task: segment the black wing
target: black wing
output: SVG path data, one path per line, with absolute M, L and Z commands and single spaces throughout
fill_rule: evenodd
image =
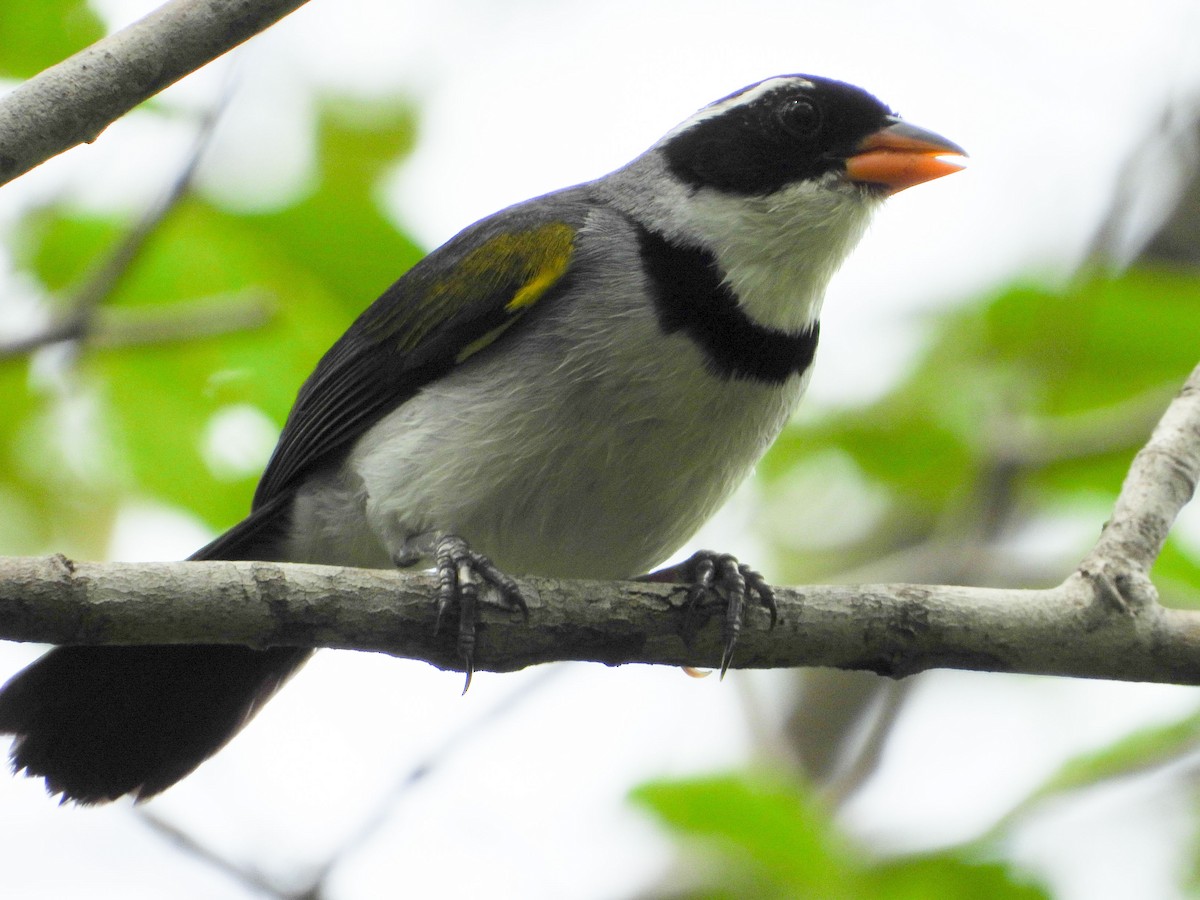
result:
M 484 220 L 435 251 L 398 280 L 355 321 L 342 338 L 330 349 L 302 387 L 256 492 L 253 508 L 259 508 L 292 487 L 299 476 L 334 451 L 351 444 L 373 424 L 425 386 L 495 340 L 555 287 L 560 289 L 570 270 L 579 222 L 551 215 L 553 207 L 538 215 L 523 211 Z

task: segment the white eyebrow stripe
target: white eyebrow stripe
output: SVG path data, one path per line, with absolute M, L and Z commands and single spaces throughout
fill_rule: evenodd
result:
M 700 109 L 669 132 L 663 140 L 667 140 L 699 123 L 719 116 L 736 107 L 751 104 L 766 94 L 784 85 L 798 85 L 811 88 L 816 86 L 812 82 L 798 76 L 776 76 L 767 79 L 735 95 Z

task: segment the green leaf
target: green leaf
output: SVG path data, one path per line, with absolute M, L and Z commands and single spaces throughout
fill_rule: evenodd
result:
M 104 29 L 100 20 L 91 10 L 86 0 L 38 0 L 26 3 L 7 2 L 0 5 L 0 77 L 25 79 L 62 60 L 104 36 Z
M 1026 383 L 1037 412 L 1056 414 L 1094 408 L 1122 400 L 1164 382 L 1181 383 L 1193 366 L 1200 333 L 1195 315 L 1200 296 L 1200 278 L 1193 274 L 1164 269 L 1132 269 L 1116 278 L 1092 277 L 1058 292 L 1020 285 L 1000 295 L 985 308 L 982 320 L 973 324 L 980 330 L 967 353 L 988 355 Z
M 730 775 L 680 782 L 658 782 L 640 786 L 631 796 L 679 834 L 710 841 L 718 852 L 741 871 L 738 881 L 744 884 L 748 878 L 756 881 L 766 897 L 789 888 L 795 897 L 848 897 L 844 890 L 849 858 L 826 818 L 809 794 L 786 780 L 763 775 Z
M 1005 864 L 975 862 L 958 858 L 950 853 L 903 859 L 878 866 L 866 876 L 861 896 L 885 898 L 889 900 L 999 900 L 1039 900 L 1050 896 L 1047 891 L 1031 883 L 1020 881 Z
M 781 898 L 896 900 L 1007 898 L 1030 900 L 1047 896 L 1042 890 L 1014 880 L 1005 866 L 963 858 L 958 850 L 878 863 L 855 851 L 834 827 L 828 815 L 808 789 L 791 779 L 759 772 L 642 785 L 631 796 L 688 843 L 703 848 L 692 874 L 708 881 L 690 897 Z
M 1176 721 L 1148 727 L 1134 732 L 1100 749 L 1082 754 L 1068 761 L 1048 779 L 1022 804 L 1023 808 L 1054 795 L 1087 788 L 1115 778 L 1127 777 L 1162 765 L 1195 750 L 1200 740 L 1200 713 L 1195 713 Z
M 963 439 L 924 411 L 898 405 L 895 409 L 880 407 L 856 410 L 835 416 L 813 425 L 791 427 L 777 440 L 759 467 L 759 474 L 769 481 L 780 476 L 806 455 L 830 449 L 848 452 L 867 477 L 900 494 L 908 507 L 938 507 L 961 485 L 970 482 L 974 471 L 973 450 Z
M 982 846 L 992 842 L 997 835 L 1002 835 L 1045 800 L 1100 785 L 1111 780 L 1133 776 L 1162 766 L 1194 752 L 1200 741 L 1200 711 L 1172 722 L 1146 727 L 1123 737 L 1104 747 L 1081 754 L 1063 764 L 1056 772 L 1003 816 L 977 844 Z

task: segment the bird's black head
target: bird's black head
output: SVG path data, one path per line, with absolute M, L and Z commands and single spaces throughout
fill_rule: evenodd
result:
M 766 79 L 704 107 L 665 138 L 661 148 L 673 174 L 691 187 L 711 187 L 732 194 L 765 195 L 789 184 L 844 169 L 845 160 L 869 137 L 897 121 L 890 109 L 866 91 L 844 82 L 807 75 L 789 75 Z

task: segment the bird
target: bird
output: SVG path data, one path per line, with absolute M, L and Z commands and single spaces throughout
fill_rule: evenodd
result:
M 515 576 L 620 579 L 644 575 L 676 551 L 746 477 L 791 416 L 810 380 L 826 286 L 888 196 L 959 170 L 966 152 L 952 141 L 909 123 L 866 90 L 832 78 L 795 74 L 765 78 L 699 109 L 628 164 L 597 179 L 518 203 L 469 226 L 408 270 L 353 322 L 302 385 L 245 518 L 190 559 L 287 561 L 378 568 L 422 566 L 437 569 L 439 614 L 459 607 L 461 655 L 469 679 L 475 609 L 482 594 L 513 608 L 525 607 Z M 0 689 L 0 733 L 13 735 L 13 770 L 44 779 L 49 792 L 80 804 L 152 797 L 182 779 L 231 739 L 311 655 L 309 648 L 200 645 L 54 647 Z M 663 573 L 690 584 L 689 599 L 725 598 L 725 667 L 745 603 L 774 607 L 766 580 L 731 556 L 705 552 Z

